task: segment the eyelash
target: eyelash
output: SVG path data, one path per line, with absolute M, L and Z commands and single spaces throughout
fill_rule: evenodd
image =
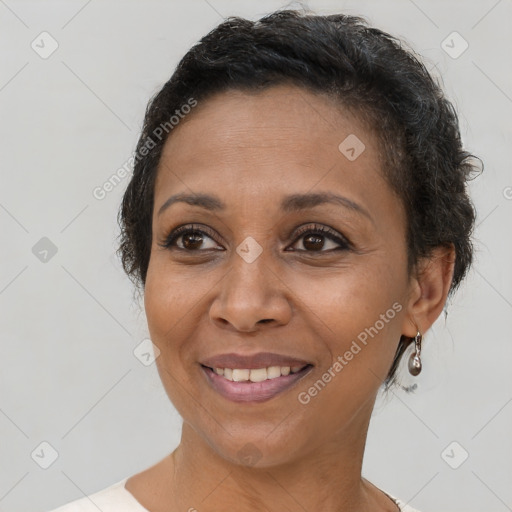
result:
M 299 252 L 316 253 L 329 253 L 333 251 L 344 250 L 352 250 L 352 245 L 349 240 L 344 237 L 339 235 L 331 229 L 320 225 L 314 224 L 301 227 L 295 234 L 293 245 L 301 238 L 309 234 L 315 234 L 324 236 L 339 244 L 341 247 L 324 251 L 308 251 L 300 248 Z M 182 235 L 190 233 L 205 235 L 215 241 L 215 233 L 206 226 L 201 229 L 195 228 L 193 224 L 179 227 L 169 233 L 159 245 L 164 248 L 171 250 L 179 250 L 189 252 L 198 252 L 205 251 L 200 249 L 196 250 L 190 250 L 175 246 L 176 240 Z

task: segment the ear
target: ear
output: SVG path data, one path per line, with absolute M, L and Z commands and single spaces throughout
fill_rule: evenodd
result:
M 402 334 L 409 337 L 414 337 L 418 330 L 423 334 L 429 329 L 442 312 L 446 301 L 453 277 L 455 261 L 455 249 L 452 243 L 449 247 L 438 247 L 434 249 L 430 257 L 422 259 L 418 264 L 416 275 L 411 278 L 409 297 L 402 327 Z

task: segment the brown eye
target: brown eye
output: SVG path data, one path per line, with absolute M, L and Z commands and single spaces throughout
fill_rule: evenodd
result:
M 305 248 L 299 250 L 306 252 L 329 252 L 335 250 L 346 250 L 350 249 L 350 243 L 346 239 L 327 227 L 314 225 L 316 227 L 307 226 L 301 229 L 296 235 L 296 241 L 294 245 L 299 241 L 302 240 L 302 246 Z
M 199 249 L 203 241 L 203 237 L 201 233 L 197 232 L 193 232 L 189 231 L 181 235 L 183 245 L 185 249 L 194 250 Z
M 218 244 L 214 241 L 214 234 L 206 227 L 199 229 L 189 225 L 180 227 L 172 231 L 167 236 L 163 242 L 159 244 L 160 246 L 168 249 L 172 249 L 174 248 L 186 251 L 191 251 L 209 250 L 218 248 Z M 210 247 L 203 247 L 210 240 L 213 244 L 210 243 Z
M 321 250 L 325 244 L 325 236 L 315 234 L 311 234 L 303 237 L 303 245 L 306 249 L 311 250 Z

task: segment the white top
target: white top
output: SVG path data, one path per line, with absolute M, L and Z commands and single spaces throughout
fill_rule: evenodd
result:
M 122 480 L 117 482 L 106 488 L 90 495 L 65 504 L 49 512 L 98 512 L 99 509 L 103 512 L 148 512 L 124 486 L 129 477 L 127 477 Z M 399 507 L 402 512 L 420 512 L 412 508 L 404 503 L 400 500 L 386 493 Z

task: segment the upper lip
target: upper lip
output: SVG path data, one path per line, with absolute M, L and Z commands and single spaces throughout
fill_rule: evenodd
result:
M 262 352 L 251 355 L 247 355 L 234 353 L 227 353 L 221 354 L 202 360 L 199 364 L 212 368 L 250 369 L 264 368 L 272 366 L 305 366 L 312 363 L 301 359 L 285 355 L 267 352 Z

